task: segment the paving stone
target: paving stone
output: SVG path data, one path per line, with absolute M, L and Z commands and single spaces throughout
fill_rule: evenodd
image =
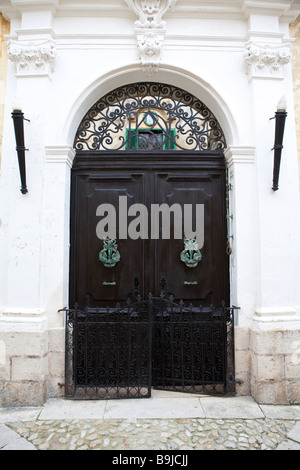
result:
M 183 415 L 189 418 L 200 418 L 205 417 L 201 404 L 198 398 L 194 397 L 190 397 L 188 398 L 183 398 L 179 399 L 171 398 L 157 398 L 150 401 L 147 407 L 143 401 L 139 399 L 133 400 L 129 400 L 125 403 L 118 400 L 114 401 L 112 400 L 108 402 L 105 410 L 104 417 L 105 419 L 116 418 L 127 418 L 136 419 L 142 416 L 146 418 L 155 418 L 158 416 L 164 419 L 176 418 L 180 419 Z
M 0 409 L 0 423 L 2 423 L 11 422 L 9 423 L 16 422 L 27 421 L 36 420 L 42 410 L 42 408 L 21 408 L 17 407 L 19 408 L 8 409 L 4 408 Z
M 278 447 L 274 450 L 281 450 L 279 451 L 290 450 L 300 450 L 300 444 L 291 440 L 287 440 L 278 445 Z
M 218 398 L 218 400 L 215 400 L 215 397 L 206 397 L 200 399 L 206 418 L 216 418 L 214 419 L 226 418 L 230 419 L 231 418 L 256 419 L 265 417 L 259 406 L 257 405 L 251 397 Z
M 296 420 L 300 420 L 300 406 L 294 405 L 260 405 L 260 407 L 266 418 L 275 419 L 280 419 L 289 420 L 287 419 Z
M 2 423 L 0 426 L 0 450 L 36 450 L 36 447 L 32 443 L 28 442 L 25 438 L 21 438 L 19 434 Z
M 299 443 L 300 443 L 300 422 L 297 422 L 293 429 L 288 433 L 288 438 Z

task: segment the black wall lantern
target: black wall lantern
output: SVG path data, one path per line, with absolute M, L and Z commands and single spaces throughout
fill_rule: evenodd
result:
M 24 115 L 22 111 L 18 109 L 14 109 L 12 113 L 12 117 L 14 124 L 15 135 L 16 143 L 16 148 L 18 156 L 20 176 L 21 180 L 21 193 L 25 195 L 28 191 L 26 183 L 26 172 L 25 155 L 26 147 L 25 149 L 24 130 L 24 120 L 30 121 L 24 118 Z
M 276 113 L 274 118 L 271 118 L 276 120 L 275 135 L 275 143 L 273 148 L 274 152 L 274 158 L 273 181 L 273 188 L 272 186 L 273 191 L 277 191 L 279 188 L 279 179 L 281 159 L 282 152 L 283 146 L 283 139 L 286 119 L 287 115 L 286 108 L 286 102 L 283 96 L 278 104 Z

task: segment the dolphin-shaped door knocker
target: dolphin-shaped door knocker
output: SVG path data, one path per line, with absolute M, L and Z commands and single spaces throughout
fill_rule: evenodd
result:
M 199 250 L 199 246 L 196 241 L 196 238 L 192 239 L 186 239 L 185 237 L 184 242 L 184 249 L 181 253 L 180 257 L 181 261 L 185 263 L 187 267 L 192 268 L 198 267 L 197 266 L 200 261 L 201 261 L 202 257 L 201 251 Z
M 111 239 L 107 238 L 103 240 L 103 249 L 99 254 L 99 259 L 106 267 L 111 268 L 115 266 L 120 260 L 121 256 L 120 257 L 120 253 L 118 250 L 118 246 L 115 239 Z

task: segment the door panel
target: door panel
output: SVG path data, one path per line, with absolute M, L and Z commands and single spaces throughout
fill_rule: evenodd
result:
M 156 286 L 161 276 L 167 280 L 167 288 L 169 292 L 185 301 L 198 301 L 204 305 L 219 305 L 222 300 L 227 300 L 224 296 L 224 277 L 225 273 L 224 256 L 226 241 L 225 212 L 224 200 L 222 196 L 225 190 L 224 174 L 209 174 L 200 170 L 187 171 L 183 172 L 174 170 L 167 175 L 156 172 L 156 193 L 160 204 L 165 203 L 170 206 L 177 203 L 182 204 L 182 211 L 184 215 L 184 204 L 190 204 L 194 207 L 198 204 L 204 204 L 204 245 L 201 249 L 202 259 L 196 267 L 191 268 L 186 266 L 180 259 L 180 255 L 184 247 L 183 239 L 157 240 L 156 245 L 156 256 L 155 260 L 156 276 Z M 195 213 L 193 219 L 195 230 Z M 182 223 L 182 233 L 184 233 L 184 227 Z M 173 224 L 170 232 L 173 234 Z
M 86 156 L 80 157 L 72 172 L 71 248 L 70 305 L 79 304 L 80 308 L 89 308 L 115 306 L 118 302 L 123 303 L 134 294 L 134 280 L 138 278 L 138 290 L 143 299 L 150 293 L 159 295 L 162 278 L 166 280 L 166 290 L 176 298 L 206 306 L 219 305 L 222 301 L 229 302 L 228 274 L 228 258 L 226 254 L 225 167 L 223 158 L 218 157 L 210 158 L 194 155 L 163 154 L 127 155 L 123 157 L 119 153 L 110 162 L 110 154 L 91 159 Z M 179 259 L 184 246 L 183 239 L 174 239 L 174 222 L 171 217 L 170 239 L 151 239 L 151 204 L 180 204 L 183 209 L 184 204 L 204 204 L 204 244 L 201 250 L 202 258 L 197 267 L 189 268 Z M 101 204 L 110 204 L 116 208 L 117 238 L 120 261 L 112 268 L 105 267 L 99 259 L 99 254 L 103 247 L 103 241 L 96 236 L 96 228 L 100 218 L 96 216 L 97 207 Z M 127 196 L 128 207 L 136 203 L 144 204 L 148 210 L 149 239 L 143 240 L 119 239 L 119 196 Z
M 142 283 L 144 276 L 144 240 L 132 240 L 128 238 L 123 240 L 117 240 L 118 250 L 120 254 L 120 261 L 113 267 L 106 267 L 99 259 L 99 255 L 103 248 L 103 240 L 99 239 L 96 233 L 96 227 L 101 218 L 96 215 L 98 206 L 102 204 L 109 204 L 116 209 L 116 223 L 118 229 L 119 209 L 119 196 L 127 196 L 128 205 L 144 201 L 145 174 L 135 174 L 125 171 L 116 173 L 112 176 L 97 172 L 92 172 L 87 176 L 75 175 L 77 190 L 75 196 L 76 201 L 73 207 L 74 218 L 76 219 L 77 230 L 76 239 L 71 247 L 71 257 L 75 257 L 74 271 L 76 280 L 71 293 L 72 301 L 78 303 L 80 307 L 98 307 L 115 306 L 117 302 L 126 302 L 127 298 L 133 294 L 133 280 L 136 276 Z

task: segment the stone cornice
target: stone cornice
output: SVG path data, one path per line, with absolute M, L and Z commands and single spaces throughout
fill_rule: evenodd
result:
M 17 10 L 21 11 L 28 11 L 46 9 L 56 10 L 59 6 L 60 2 L 60 0 L 10 0 L 11 6 Z
M 32 11 L 46 11 L 44 10 L 51 11 L 54 15 L 59 7 L 60 0 L 1 0 L 0 11 L 6 19 L 10 21 L 15 18 L 21 17 L 23 12 Z
M 275 15 L 288 22 L 294 21 L 299 14 L 300 8 L 300 0 L 219 0 L 215 2 L 211 2 L 211 0 L 169 0 L 171 7 L 176 7 L 169 10 L 168 14 L 182 17 L 201 18 L 209 17 L 214 18 L 246 18 L 251 14 Z M 56 12 L 60 16 L 83 16 L 113 14 L 117 16 L 124 16 L 128 10 L 128 2 L 134 3 L 133 0 L 93 0 L 78 2 L 75 4 L 73 0 L 66 0 L 62 2 L 58 0 L 1 0 L 0 11 L 4 13 L 7 20 L 21 15 L 22 11 L 37 11 L 45 9 L 50 9 Z
M 244 11 L 249 14 L 269 14 L 279 16 L 281 16 L 287 12 L 292 6 L 294 2 L 293 0 L 241 0 L 241 4 Z

